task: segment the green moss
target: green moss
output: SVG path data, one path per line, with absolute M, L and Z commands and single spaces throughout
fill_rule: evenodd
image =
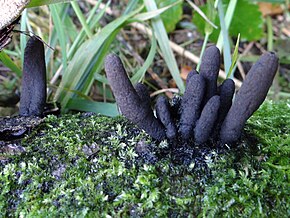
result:
M 248 122 L 243 139 L 235 149 L 206 149 L 191 155 L 186 164 L 177 164 L 167 142 L 162 142 L 159 146 L 152 139 L 121 117 L 114 119 L 100 116 L 78 115 L 67 115 L 60 118 L 51 115 L 33 133 L 22 140 L 22 145 L 26 151 L 20 154 L 1 154 L 6 158 L 0 162 L 0 216 L 45 217 L 65 217 L 69 216 L 90 217 L 94 216 L 133 217 L 143 216 L 148 217 L 160 217 L 195 216 L 217 217 L 221 216 L 232 217 L 290 217 L 289 204 L 290 189 L 289 185 L 290 101 L 278 104 L 266 103 Z M 180 154 L 186 154 L 186 149 Z

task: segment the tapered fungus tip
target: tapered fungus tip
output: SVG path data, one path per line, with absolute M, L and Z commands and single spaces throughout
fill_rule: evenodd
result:
M 35 37 L 31 37 L 28 41 L 25 49 L 24 58 L 23 70 L 22 85 L 20 101 L 20 115 L 23 116 L 42 116 L 42 115 L 46 101 L 46 72 L 45 61 L 44 48 L 43 44 L 39 39 Z
M 200 69 L 200 73 L 202 74 L 206 74 L 211 73 L 218 72 L 220 67 L 220 53 L 219 49 L 215 46 L 209 46 L 205 51 L 203 55 L 201 64 Z
M 121 64 L 122 66 L 122 63 L 119 57 L 115 54 L 108 54 L 105 59 L 105 67 L 106 71 L 109 70 L 115 69 L 120 67 Z
M 219 72 L 220 66 L 220 53 L 219 49 L 215 46 L 209 46 L 205 51 L 202 58 L 200 68 L 200 75 L 205 79 L 206 85 L 206 90 L 205 97 L 203 101 L 202 105 L 205 105 L 208 100 L 213 96 L 217 94 L 217 80 Z
M 150 106 L 150 98 L 145 86 L 141 84 L 138 84 L 135 89 L 131 83 L 127 75 L 121 60 L 117 55 L 113 54 L 109 54 L 105 59 L 105 70 L 107 75 L 108 81 L 114 94 L 117 103 L 119 107 L 122 114 L 128 119 L 137 125 L 142 129 L 146 131 L 149 135 L 158 140 L 163 140 L 165 137 L 165 130 L 163 125 L 155 118 L 152 110 Z
M 227 143 L 231 143 L 237 141 L 240 137 L 244 126 L 248 118 L 258 109 L 265 99 L 267 95 L 269 89 L 272 83 L 278 67 L 278 57 L 272 52 L 268 52 L 263 54 L 259 60 L 254 64 L 248 73 L 242 85 L 235 98 L 234 102 L 229 111 L 221 127 L 220 135 L 221 141 Z

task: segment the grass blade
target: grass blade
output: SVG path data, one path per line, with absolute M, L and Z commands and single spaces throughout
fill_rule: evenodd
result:
M 89 38 L 90 38 L 94 35 L 93 34 L 90 29 L 88 24 L 87 23 L 85 18 L 77 2 L 73 1 L 72 0 L 71 4 L 81 24 Z
M 153 33 L 151 43 L 152 44 L 149 52 L 148 56 L 143 65 L 131 79 L 131 81 L 134 85 L 135 84 L 143 79 L 146 72 L 148 68 L 149 68 L 153 61 L 157 50 L 157 42 L 155 37 Z
M 232 62 L 230 68 L 228 73 L 227 71 L 227 78 L 233 78 L 233 69 L 235 68 L 238 58 L 238 51 L 240 38 L 240 34 L 239 33 L 235 47 L 234 54 L 233 52 Z
M 79 98 L 75 98 L 70 100 L 67 106 L 70 109 L 74 110 L 74 109 L 79 111 L 79 110 L 83 111 L 92 112 L 99 114 L 105 115 L 107 116 L 114 117 L 119 115 L 118 108 L 116 104 L 117 103 L 109 103 L 97 102 Z
M 174 3 L 167 6 L 163 7 L 159 9 L 154 10 L 143 13 L 137 14 L 134 18 L 134 19 L 144 21 L 151 19 L 161 14 L 172 7 L 180 3 L 182 1 L 178 1 Z
M 214 28 L 217 29 L 218 27 L 210 20 L 212 19 L 209 19 L 199 7 L 189 0 L 186 0 L 191 7 L 197 12 L 198 12 L 203 19 Z M 212 10 L 214 10 L 213 8 Z
M 231 65 L 231 55 L 229 39 L 228 34 L 228 29 L 226 26 L 224 17 L 224 13 L 223 8 L 222 1 L 219 1 L 218 4 L 218 13 L 220 21 L 221 30 L 222 36 L 223 34 L 224 50 L 223 54 L 224 58 L 224 62 L 225 70 L 226 73 L 230 71 L 229 70 Z
M 65 71 L 60 85 L 57 91 L 55 98 L 60 101 L 62 106 L 63 110 L 65 110 L 69 100 L 76 96 L 71 92 L 68 93 L 66 90 L 77 90 L 83 93 L 87 93 L 90 87 L 94 80 L 94 73 L 98 72 L 103 66 L 103 60 L 110 47 L 111 42 L 113 41 L 116 35 L 121 27 L 126 24 L 127 20 L 131 18 L 143 8 L 139 8 L 131 13 L 123 16 L 115 20 L 104 27 L 100 32 L 96 34 L 90 39 L 83 43 L 76 52 L 72 58 L 68 67 Z
M 67 40 L 65 32 L 62 24 L 61 19 L 58 13 L 58 10 L 57 5 L 51 5 L 49 6 L 51 11 L 52 17 L 54 24 L 54 25 L 56 29 L 59 41 L 61 47 L 62 57 L 63 69 L 65 70 L 67 67 L 67 55 L 66 50 Z
M 185 89 L 185 87 L 180 75 L 176 60 L 174 56 L 173 52 L 170 46 L 168 36 L 165 29 L 164 25 L 160 17 L 158 16 L 154 18 L 153 17 L 152 22 L 153 30 L 158 42 L 160 48 L 164 59 L 168 67 L 170 72 L 176 83 L 181 93 L 184 93 Z M 154 0 L 144 0 L 144 3 L 148 11 L 152 11 L 157 10 L 157 6 Z
M 27 40 L 27 36 L 24 34 L 20 34 L 20 43 L 21 57 L 22 64 L 24 60 L 24 52 L 26 45 Z M 20 27 L 21 31 L 22 31 L 26 32 L 27 28 L 26 30 L 27 18 L 28 20 L 27 14 L 27 10 L 25 9 L 22 14 L 20 23 Z
M 14 72 L 15 72 L 18 77 L 21 77 L 22 73 L 21 69 L 15 64 L 7 54 L 3 51 L 1 51 L 0 54 L 0 59 L 3 64 L 4 65 L 10 69 Z
M 233 16 L 236 6 L 237 2 L 237 0 L 231 0 L 229 3 L 224 20 L 225 20 L 225 25 L 227 29 L 229 29 Z M 222 31 L 219 35 L 217 43 L 217 47 L 222 51 L 224 39 L 223 41 L 223 35 Z

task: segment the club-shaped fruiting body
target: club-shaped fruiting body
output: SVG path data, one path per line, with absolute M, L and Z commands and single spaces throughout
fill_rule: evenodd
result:
M 147 91 L 144 91 L 144 87 L 141 85 L 137 85 L 138 93 L 134 88 L 131 83 L 127 75 L 122 63 L 120 59 L 117 55 L 111 54 L 106 57 L 105 62 L 105 69 L 107 76 L 109 82 L 116 99 L 118 105 L 122 114 L 130 120 L 141 128 L 145 130 L 149 135 L 158 140 L 163 140 L 165 137 L 165 128 L 158 119 L 154 117 L 153 111 L 148 103 L 149 96 Z
M 35 37 L 31 37 L 28 41 L 26 47 L 24 55 L 23 73 L 22 80 L 22 86 L 20 100 L 20 113 L 19 111 L 20 116 L 42 116 L 44 108 L 46 101 L 46 72 L 45 63 L 44 48 L 43 44 L 40 40 Z
M 205 96 L 203 99 L 203 105 L 205 105 L 208 100 L 217 93 L 217 80 L 219 72 L 220 66 L 220 52 L 218 48 L 214 46 L 210 46 L 205 50 L 200 67 L 200 75 L 205 79 L 206 87 Z
M 235 90 L 235 84 L 233 80 L 231 79 L 225 79 L 219 88 L 220 103 L 221 107 L 219 108 L 218 115 L 217 125 L 220 126 L 223 122 L 229 110 L 232 105 L 232 101 Z
M 181 136 L 184 141 L 188 140 L 191 136 L 196 123 L 200 115 L 201 111 L 201 106 L 204 95 L 205 89 L 205 81 L 203 77 L 199 74 L 197 74 L 192 76 L 188 79 L 188 83 L 187 83 L 185 92 L 182 98 L 181 105 L 181 113 L 179 129 Z
M 233 103 L 222 125 L 220 135 L 221 140 L 226 143 L 229 143 L 237 141 L 240 138 L 242 130 L 247 120 L 259 107 L 265 99 L 273 80 L 278 67 L 278 59 L 275 53 L 269 52 L 262 55 L 260 59 L 254 64 L 248 73 L 240 89 L 237 94 Z
M 170 105 L 166 97 L 164 96 L 159 96 L 156 103 L 156 108 L 157 118 L 161 121 L 164 126 L 166 130 L 166 137 L 170 140 L 175 140 L 177 136 L 177 129 L 172 116 L 170 108 Z
M 184 94 L 181 98 L 175 105 L 170 104 L 164 96 L 159 97 L 156 104 L 156 108 L 157 118 L 155 118 L 150 106 L 150 99 L 146 89 L 142 84 L 137 85 L 135 90 L 130 81 L 119 58 L 115 55 L 110 55 L 106 58 L 105 67 L 109 82 L 118 104 L 123 115 L 143 129 L 154 138 L 160 140 L 166 137 L 172 142 L 179 144 L 187 143 L 193 139 L 196 144 L 201 144 L 205 143 L 210 139 L 216 139 L 224 143 L 232 143 L 237 141 L 240 137 L 244 126 L 247 119 L 257 110 L 264 100 L 270 87 L 277 69 L 278 63 L 278 59 L 274 53 L 270 53 L 264 54 L 261 58 L 251 69 L 237 95 L 233 104 L 232 103 L 235 87 L 233 80 L 227 79 L 217 89 L 217 80 L 220 64 L 220 55 L 219 50 L 214 46 L 207 48 L 202 59 L 200 73 L 194 70 L 189 74 L 186 80 L 187 86 Z

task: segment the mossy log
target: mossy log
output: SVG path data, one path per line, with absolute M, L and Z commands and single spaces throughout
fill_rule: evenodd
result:
M 61 117 L 49 116 L 34 131 L 19 142 L 4 143 L 0 141 L 0 217 L 145 217 L 289 217 L 290 204 L 289 173 L 290 117 L 290 100 L 282 103 L 264 103 L 258 111 L 248 121 L 241 139 L 235 147 L 181 147 L 173 148 L 165 140 L 159 144 L 124 118 L 110 118 L 88 114 L 68 115 Z

